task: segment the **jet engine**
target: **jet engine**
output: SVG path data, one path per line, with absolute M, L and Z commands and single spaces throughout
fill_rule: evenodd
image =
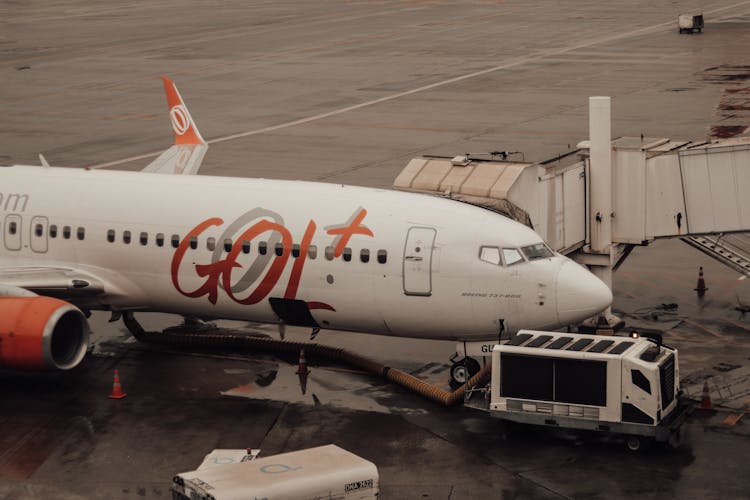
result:
M 77 308 L 71 304 L 58 299 L 41 296 L 1 296 L 0 301 L 0 366 L 23 370 L 71 369 L 80 363 L 84 357 L 88 346 L 89 336 L 89 326 L 84 314 Z

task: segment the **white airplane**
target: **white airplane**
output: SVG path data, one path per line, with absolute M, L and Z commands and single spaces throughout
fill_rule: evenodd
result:
M 335 184 L 190 175 L 197 172 L 207 147 L 173 82 L 163 78 L 176 142 L 142 172 L 49 167 L 42 156 L 42 166 L 0 166 L 0 366 L 22 369 L 73 369 L 87 351 L 89 331 L 86 319 L 91 310 L 113 311 L 113 318 L 123 312 L 154 311 L 199 317 L 256 321 L 396 336 L 463 341 L 497 340 L 499 333 L 526 329 L 556 329 L 596 315 L 611 304 L 612 295 L 607 286 L 586 269 L 551 250 L 532 229 L 496 213 L 464 203 L 423 195 Z

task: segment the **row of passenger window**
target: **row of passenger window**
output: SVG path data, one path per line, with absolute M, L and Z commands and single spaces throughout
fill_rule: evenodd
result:
M 525 260 L 530 261 L 541 259 L 550 258 L 554 256 L 554 254 L 545 243 L 539 243 L 518 248 L 501 248 L 493 246 L 481 246 L 479 256 L 480 260 L 493 264 L 509 266 L 522 262 Z
M 251 242 L 247 240 L 240 242 L 235 242 L 228 238 L 218 243 L 216 238 L 210 237 L 206 239 L 206 249 L 213 252 L 219 244 L 223 246 L 223 250 L 228 253 L 232 251 L 235 245 L 240 244 L 242 253 L 247 254 L 251 253 Z M 270 250 L 268 242 L 262 241 L 257 244 L 257 250 L 260 255 L 266 255 Z M 360 262 L 369 263 L 371 256 L 370 249 L 362 249 L 359 253 Z M 163 233 L 157 233 L 154 238 L 156 246 L 163 247 L 168 239 Z M 387 250 L 381 249 L 376 252 L 377 261 L 381 264 L 387 263 Z M 341 258 L 347 262 L 352 261 L 353 253 L 351 248 L 345 247 L 342 252 Z M 125 230 L 122 234 L 122 243 L 129 244 L 133 241 L 134 237 L 131 231 Z M 275 242 L 272 249 L 276 256 L 282 256 L 284 252 L 284 244 Z M 332 245 L 324 248 L 325 259 L 334 260 L 335 249 Z M 318 249 L 316 245 L 309 245 L 307 251 L 308 258 L 317 259 Z M 149 242 L 149 233 L 141 232 L 138 236 L 138 240 L 142 246 L 147 246 Z M 174 234 L 169 238 L 170 243 L 173 248 L 178 248 L 181 242 L 180 235 Z M 291 254 L 293 258 L 299 258 L 301 251 L 300 244 L 292 244 Z M 189 248 L 196 250 L 200 244 L 197 236 L 191 236 L 189 242 Z M 115 230 L 110 229 L 107 233 L 107 241 L 111 243 L 115 242 L 117 238 Z
M 50 238 L 57 238 L 59 233 L 63 239 L 70 239 L 72 235 L 72 230 L 71 226 L 62 226 L 62 230 L 59 231 L 58 226 L 53 224 L 48 227 L 48 233 Z M 34 232 L 35 236 L 40 238 L 44 236 L 44 225 L 40 223 L 34 224 Z M 8 231 L 11 236 L 17 234 L 18 228 L 17 222 L 13 221 L 8 224 Z M 76 238 L 81 241 L 85 239 L 85 228 L 79 226 L 76 230 Z

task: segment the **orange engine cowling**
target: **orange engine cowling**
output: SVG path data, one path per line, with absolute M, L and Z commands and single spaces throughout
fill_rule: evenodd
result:
M 84 314 L 72 304 L 54 298 L 39 296 L 0 297 L 0 366 L 23 370 L 70 369 L 79 364 L 84 357 L 88 346 L 89 326 Z

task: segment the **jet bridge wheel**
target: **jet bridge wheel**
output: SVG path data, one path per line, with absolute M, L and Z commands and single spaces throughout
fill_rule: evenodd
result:
M 481 368 L 478 361 L 470 357 L 466 357 L 453 363 L 450 370 L 451 385 L 460 386 L 464 384 L 474 375 L 479 372 Z

